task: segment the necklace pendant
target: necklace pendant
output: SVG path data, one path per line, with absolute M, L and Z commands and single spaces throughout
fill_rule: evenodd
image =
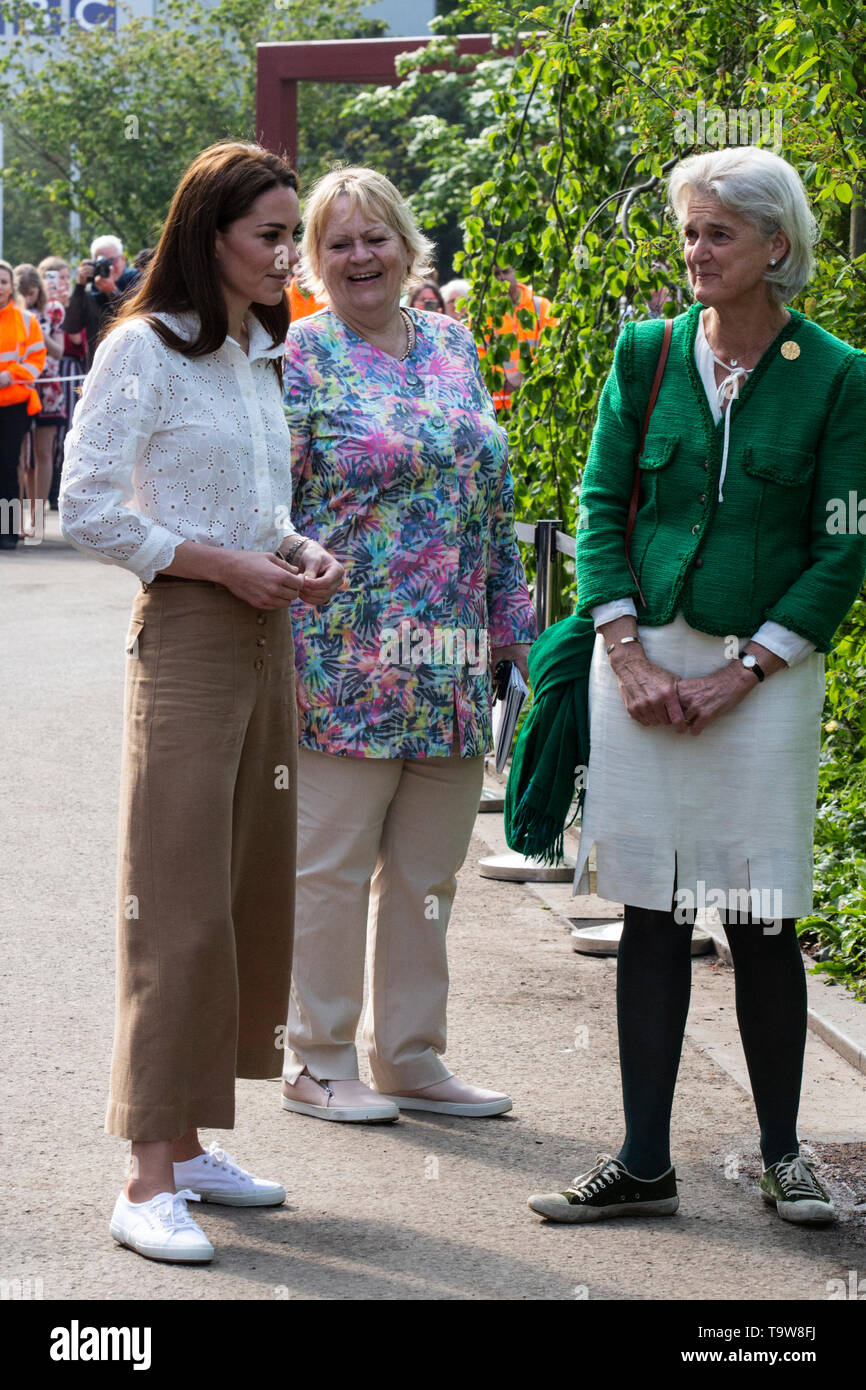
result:
M 738 359 L 732 358 L 728 360 L 730 360 L 730 365 L 735 368 L 738 364 Z

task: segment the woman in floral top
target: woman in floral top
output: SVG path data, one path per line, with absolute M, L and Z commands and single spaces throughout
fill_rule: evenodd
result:
M 300 733 L 296 946 L 283 1093 L 284 1108 L 333 1120 L 390 1120 L 404 1107 L 465 1115 L 496 1114 L 511 1108 L 510 1097 L 461 1082 L 442 1062 L 448 982 L 445 934 L 460 865 L 467 851 L 482 784 L 484 752 L 490 747 L 491 666 L 510 658 L 525 672 L 525 649 L 535 636 L 534 617 L 513 532 L 513 504 L 506 441 L 480 374 L 474 341 L 465 327 L 443 316 L 399 308 L 408 281 L 425 276 L 430 249 L 393 185 L 368 169 L 342 169 L 325 176 L 309 198 L 300 282 L 330 306 L 289 329 L 283 396 L 293 444 L 293 523 L 340 558 L 347 580 L 327 611 L 294 614 Z M 368 912 L 370 997 L 363 1029 L 375 1090 L 359 1082 L 355 1035 L 361 1011 Z

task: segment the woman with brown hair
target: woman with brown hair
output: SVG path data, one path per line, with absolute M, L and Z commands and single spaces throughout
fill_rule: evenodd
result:
M 16 288 L 21 304 L 36 317 L 46 347 L 47 359 L 36 385 L 41 408 L 31 423 L 31 428 L 23 441 L 21 460 L 21 483 L 23 492 L 30 497 L 29 522 L 24 527 L 31 536 L 41 526 L 41 516 L 37 522 L 37 512 L 46 506 L 52 481 L 54 452 L 58 431 L 65 418 L 63 387 L 58 378 L 58 365 L 63 353 L 64 341 L 61 329 L 65 311 L 58 299 L 48 291 L 41 275 L 35 266 L 24 263 L 15 268 Z
M 424 280 L 413 289 L 408 298 L 407 307 L 411 309 L 417 309 L 437 313 L 446 314 L 446 309 L 444 299 L 437 285 L 431 280 Z
M 133 571 L 142 580 L 128 635 L 118 897 L 117 1017 L 106 1131 L 132 1141 L 131 1174 L 116 1203 L 110 1230 L 117 1240 L 151 1259 L 209 1261 L 214 1249 L 187 1211 L 185 1196 L 239 1206 L 281 1204 L 285 1189 L 248 1174 L 214 1143 L 204 1152 L 197 1129 L 233 1126 L 235 1077 L 267 1078 L 280 1073 L 279 1039 L 288 1004 L 294 911 L 296 718 L 290 604 L 325 604 L 343 581 L 343 569 L 325 549 L 297 534 L 291 523 L 290 439 L 281 404 L 281 362 L 288 321 L 285 293 L 300 215 L 295 174 L 283 160 L 255 145 L 224 141 L 199 154 L 180 182 L 146 277 L 98 347 L 66 445 L 61 500 L 62 532 L 76 545 Z

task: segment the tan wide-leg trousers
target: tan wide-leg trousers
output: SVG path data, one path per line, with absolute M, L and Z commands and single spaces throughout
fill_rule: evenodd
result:
M 280 1075 L 291 966 L 295 875 L 297 729 L 289 610 L 259 612 L 216 583 L 157 580 L 136 596 L 128 638 L 119 843 L 116 1026 L 106 1124 L 108 1133 L 140 1141 L 172 1139 L 194 1126 L 229 1128 L 234 1124 L 235 1076 L 262 1078 Z
M 382 1091 L 426 1087 L 453 1074 L 440 1059 L 446 1044 L 446 1007 L 449 981 L 445 937 L 459 869 L 467 851 L 482 788 L 484 758 L 376 759 L 338 756 L 299 749 L 298 862 L 295 950 L 284 1078 L 293 1083 L 305 1067 L 318 1079 L 353 1079 L 359 1075 L 355 1038 L 362 1007 L 365 951 L 368 958 L 369 998 L 360 1038 L 368 1052 L 374 1085 Z

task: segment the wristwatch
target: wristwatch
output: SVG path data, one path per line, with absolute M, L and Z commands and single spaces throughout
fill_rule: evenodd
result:
M 755 674 L 759 682 L 763 682 L 765 678 L 765 673 L 759 665 L 755 656 L 750 653 L 741 653 L 739 659 L 745 668 Z

